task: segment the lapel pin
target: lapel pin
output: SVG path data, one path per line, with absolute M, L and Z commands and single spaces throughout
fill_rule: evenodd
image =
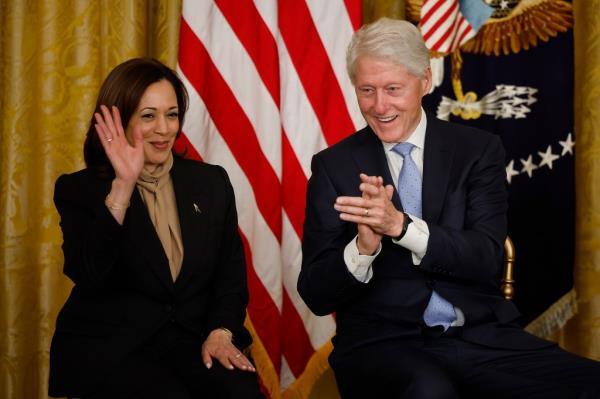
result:
M 195 203 L 193 203 L 194 209 L 195 212 L 197 213 L 201 213 L 201 211 L 197 204 Z

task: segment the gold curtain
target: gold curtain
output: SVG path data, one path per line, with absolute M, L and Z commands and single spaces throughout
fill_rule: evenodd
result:
M 405 19 L 406 9 L 405 0 L 362 0 L 362 5 L 363 23 L 368 23 L 373 22 L 383 17 L 386 17 L 398 19 Z
M 600 360 L 600 90 L 600 0 L 577 0 L 572 3 L 574 8 L 575 74 L 574 98 L 575 102 L 575 134 L 576 138 L 575 157 L 576 203 L 576 230 L 575 245 L 576 253 L 574 283 L 578 298 L 578 312 L 567 324 L 560 334 L 560 341 L 562 346 L 583 356 Z
M 159 0 L 105 0 L 101 1 L 1 0 L 0 5 L 0 157 L 0 316 L 0 398 L 47 398 L 48 352 L 56 315 L 71 288 L 71 282 L 62 275 L 62 237 L 52 199 L 54 182 L 60 174 L 74 171 L 83 167 L 82 144 L 100 84 L 110 69 L 127 58 L 148 55 L 174 66 L 176 61 L 181 1 Z
M 112 67 L 130 57 L 146 55 L 155 57 L 173 67 L 176 61 L 181 0 L 28 0 L 1 0 L 0 5 L 0 249 L 0 398 L 47 398 L 48 350 L 56 316 L 71 287 L 69 280 L 62 275 L 62 238 L 58 225 L 58 218 L 52 202 L 53 184 L 58 175 L 83 167 L 82 144 L 100 83 Z M 561 343 L 567 348 L 588 357 L 600 359 L 600 183 L 600 91 L 600 34 L 600 0 L 575 0 L 574 4 L 575 16 L 575 101 L 577 222 L 576 237 L 576 287 L 579 297 L 579 314 L 561 331 Z M 383 15 L 402 18 L 404 10 L 403 2 L 398 0 L 363 0 L 364 21 L 372 21 Z M 336 395 L 333 379 L 330 375 L 318 384 L 309 397 L 332 397 Z

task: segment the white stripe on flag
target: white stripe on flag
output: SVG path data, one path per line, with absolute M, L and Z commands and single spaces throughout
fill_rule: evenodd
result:
M 284 285 L 307 329 L 313 347 L 316 351 L 329 340 L 335 331 L 335 322 L 331 315 L 320 317 L 315 316 L 308 308 L 300 297 L 296 289 L 299 274 L 302 255 L 301 254 L 301 244 L 290 223 L 288 218 L 284 214 L 283 225 L 283 235 L 286 239 L 283 241 L 282 250 L 287 255 L 283 257 L 284 272 L 283 277 Z
M 202 41 L 214 63 L 234 94 L 238 102 L 244 110 L 253 127 L 264 153 L 279 179 L 281 179 L 281 138 L 279 134 L 272 134 L 280 128 L 279 112 L 256 70 L 256 67 L 218 8 L 208 1 L 199 1 L 196 5 L 196 12 L 189 18 L 185 14 L 184 17 L 198 38 Z
M 310 177 L 310 163 L 313 155 L 327 146 L 317 117 L 307 97 L 301 82 L 292 63 L 288 52 L 281 38 L 278 43 L 280 58 L 280 66 L 281 92 L 286 94 L 281 97 L 281 115 L 282 123 L 292 147 L 302 167 L 306 177 Z
M 348 76 L 346 69 L 346 51 L 350 38 L 354 31 L 346 7 L 342 0 L 330 0 L 326 1 L 318 0 L 307 0 L 307 4 L 312 17 L 329 58 L 343 94 L 348 109 L 354 125 L 357 130 L 365 126 L 366 123 L 360 112 L 353 87 Z

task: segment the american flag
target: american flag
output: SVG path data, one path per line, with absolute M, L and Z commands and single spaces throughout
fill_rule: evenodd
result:
M 177 148 L 187 147 L 188 156 L 221 165 L 227 170 L 235 190 L 241 235 L 245 245 L 250 296 L 247 324 L 255 338 L 253 354 L 264 385 L 273 397 L 277 397 L 302 376 L 310 359 L 328 343 L 335 330 L 334 316 L 317 317 L 313 315 L 297 294 L 296 284 L 301 262 L 301 241 L 305 202 L 305 193 L 312 155 L 364 126 L 356 101 L 354 91 L 345 71 L 345 52 L 353 32 L 361 24 L 361 0 L 184 0 L 181 20 L 178 71 L 190 93 L 190 107 Z
M 419 23 L 423 37 L 427 46 L 430 50 L 446 54 L 452 52 L 474 36 L 487 19 L 492 15 L 494 9 L 486 4 L 483 0 L 423 0 L 420 14 L 421 18 Z

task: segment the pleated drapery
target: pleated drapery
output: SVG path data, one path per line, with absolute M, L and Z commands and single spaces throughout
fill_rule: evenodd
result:
M 181 0 L 97 0 L 1 0 L 0 5 L 0 359 L 0 398 L 47 398 L 48 353 L 56 315 L 70 291 L 71 283 L 62 273 L 62 237 L 52 199 L 54 182 L 60 174 L 72 172 L 83 167 L 82 146 L 100 84 L 112 67 L 129 58 L 137 56 L 153 56 L 174 68 L 177 57 Z M 563 346 L 585 356 L 600 360 L 600 89 L 600 0 L 574 1 L 575 23 L 575 66 L 576 206 L 577 210 L 575 288 L 578 295 L 579 312 L 560 333 L 558 338 Z M 365 18 L 370 20 L 382 15 L 401 16 L 403 9 L 396 0 L 363 0 Z
M 0 398 L 47 398 L 48 354 L 56 316 L 71 288 L 71 283 L 62 273 L 61 235 L 58 216 L 52 201 L 55 180 L 60 174 L 72 172 L 83 167 L 82 146 L 100 84 L 112 67 L 128 58 L 138 56 L 152 56 L 174 67 L 176 63 L 181 2 L 165 0 L 139 1 L 103 1 L 3 0 L 0 4 L 0 121 L 1 125 L 0 148 Z

